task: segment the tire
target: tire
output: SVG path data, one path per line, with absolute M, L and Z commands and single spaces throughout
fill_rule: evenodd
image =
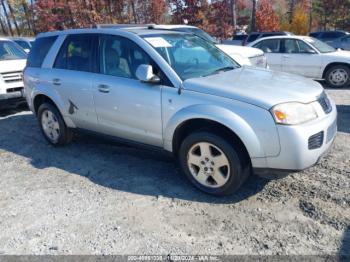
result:
M 186 176 L 196 187 L 205 192 L 213 195 L 220 196 L 230 195 L 237 191 L 246 180 L 251 173 L 250 162 L 244 154 L 242 149 L 219 136 L 213 133 L 206 131 L 198 131 L 186 137 L 183 141 L 180 147 L 178 156 L 180 165 L 183 172 Z
M 325 79 L 328 85 L 332 88 L 342 88 L 347 86 L 350 85 L 350 69 L 348 66 L 342 65 L 335 65 L 328 69 L 325 76 Z
M 60 113 L 57 108 L 53 105 L 49 103 L 43 103 L 38 110 L 38 120 L 40 128 L 46 140 L 51 144 L 55 146 L 62 146 L 67 144 L 71 142 L 73 137 L 73 133 L 66 125 Z

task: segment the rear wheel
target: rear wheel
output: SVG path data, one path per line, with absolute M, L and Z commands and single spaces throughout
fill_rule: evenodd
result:
M 72 140 L 73 136 L 72 132 L 66 125 L 60 113 L 56 107 L 48 103 L 45 103 L 39 106 L 38 113 L 38 119 L 41 130 L 46 140 L 51 144 L 57 146 L 68 144 Z
M 250 174 L 250 165 L 245 156 L 241 148 L 230 143 L 223 138 L 210 132 L 201 131 L 192 134 L 185 138 L 180 147 L 179 155 L 179 159 L 182 170 L 191 182 L 198 188 L 207 193 L 220 196 L 234 193 L 244 182 Z
M 335 65 L 328 69 L 326 73 L 326 81 L 329 86 L 333 88 L 342 88 L 347 86 L 350 85 L 350 68 L 344 65 Z

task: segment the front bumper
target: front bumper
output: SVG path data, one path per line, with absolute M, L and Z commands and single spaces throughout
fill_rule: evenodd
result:
M 333 111 L 326 115 L 325 115 L 320 119 L 302 125 L 290 126 L 278 125 L 277 127 L 280 143 L 280 152 L 278 156 L 274 157 L 269 157 L 253 161 L 253 168 L 262 168 L 283 170 L 298 171 L 308 168 L 314 165 L 319 161 L 321 157 L 325 155 L 330 148 L 336 136 L 337 126 L 337 114 L 336 105 L 332 102 Z M 314 149 L 309 149 L 310 145 L 310 137 L 322 133 L 323 131 L 323 138 L 320 146 Z
M 24 91 L 15 91 L 17 92 L 13 92 L 4 94 L 0 94 L 0 108 L 9 107 L 15 107 L 26 102 L 23 92 Z

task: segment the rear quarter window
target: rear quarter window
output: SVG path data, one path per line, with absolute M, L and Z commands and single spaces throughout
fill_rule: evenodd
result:
M 29 56 L 27 60 L 27 67 L 41 67 L 44 60 L 47 54 L 57 38 L 57 36 L 53 36 L 49 37 L 44 37 L 36 39 L 30 52 Z

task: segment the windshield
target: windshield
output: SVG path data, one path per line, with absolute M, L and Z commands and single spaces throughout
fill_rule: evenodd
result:
M 326 53 L 335 52 L 336 50 L 336 49 L 329 45 L 321 41 L 314 38 L 305 38 L 305 41 L 312 45 L 315 48 L 321 53 Z
M 14 40 L 14 42 L 15 42 L 19 45 L 24 49 L 30 49 L 30 47 L 29 43 L 25 42 L 27 41 L 19 40 Z
M 211 43 L 197 36 L 188 34 L 162 34 L 160 35 L 145 36 L 144 39 L 152 45 L 155 49 L 167 62 L 176 72 L 182 80 L 193 78 L 206 76 L 234 69 L 239 67 L 239 65 L 227 55 Z
M 208 41 L 212 43 L 217 44 L 217 42 L 214 38 L 204 31 L 198 28 L 188 28 L 188 32 L 190 32 Z
M 0 60 L 9 60 L 26 59 L 27 57 L 26 53 L 19 47 L 15 43 L 8 41 L 0 41 Z

